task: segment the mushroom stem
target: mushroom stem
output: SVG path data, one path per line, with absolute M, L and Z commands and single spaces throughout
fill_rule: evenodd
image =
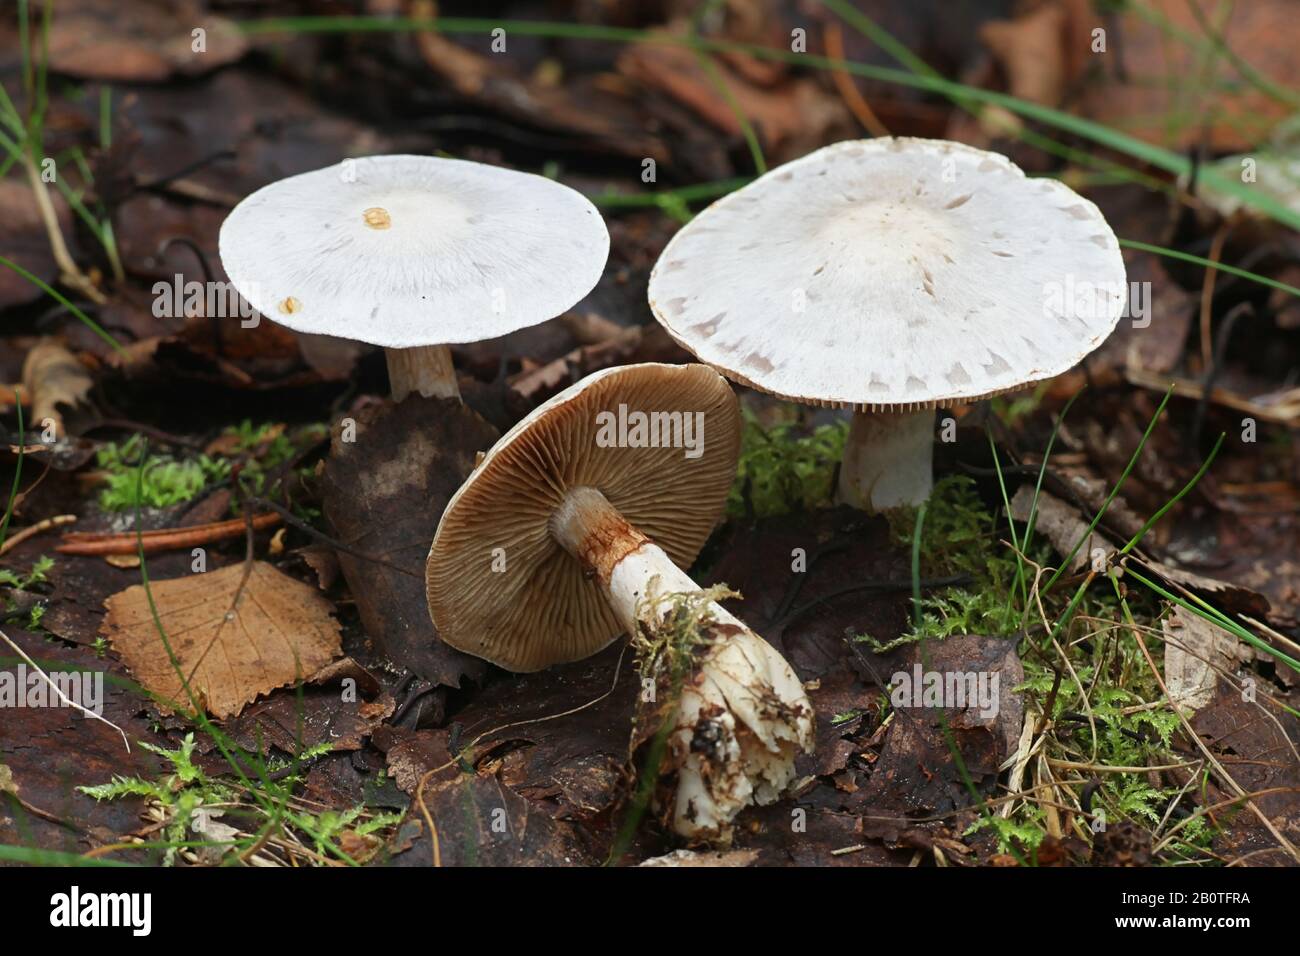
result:
M 932 471 L 934 410 L 924 409 L 916 412 L 889 413 L 856 412 L 853 416 L 842 459 L 837 496 L 840 502 L 874 513 L 903 505 L 918 505 L 929 497 L 933 484 Z
M 416 393 L 429 398 L 460 398 L 460 393 L 449 347 L 445 345 L 421 346 L 401 349 L 385 348 L 392 398 L 400 403 L 408 394 Z
M 669 740 L 672 768 L 678 775 L 672 822 L 676 832 L 693 840 L 725 843 L 730 841 L 732 820 L 746 805 L 774 803 L 794 780 L 796 754 L 813 750 L 813 709 L 794 670 L 776 650 L 716 602 L 709 602 L 697 622 L 702 642 L 693 672 L 685 679 Z M 581 486 L 570 491 L 551 519 L 551 535 L 596 578 L 620 623 L 632 634 L 639 629 L 654 636 L 664 624 L 675 595 L 699 593 L 702 589 L 672 562 L 666 553 L 628 522 L 597 489 Z

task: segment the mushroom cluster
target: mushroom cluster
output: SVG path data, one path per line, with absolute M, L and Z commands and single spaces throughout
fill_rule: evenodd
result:
M 535 409 L 492 448 L 447 506 L 429 553 L 426 582 L 431 618 L 445 642 L 513 671 L 527 672 L 592 655 L 622 633 L 658 635 L 676 597 L 702 591 L 682 569 L 690 565 L 722 514 L 739 453 L 739 405 L 727 381 L 703 365 L 640 364 L 609 369 L 589 376 Z M 677 786 L 671 814 L 675 831 L 693 840 L 726 841 L 735 815 L 747 805 L 773 803 L 793 781 L 795 754 L 813 748 L 813 710 L 796 675 L 779 653 L 717 602 L 707 601 L 698 622 L 700 639 L 692 674 L 684 683 L 669 740 Z M 630 421 L 633 428 L 609 428 Z
M 1105 340 L 1122 315 L 1126 296 L 1125 270 L 1118 243 L 1097 207 L 1055 179 L 1030 179 L 1006 157 L 952 142 L 886 137 L 837 143 L 783 165 L 714 203 L 673 236 L 653 270 L 648 293 L 654 315 L 680 345 L 733 380 L 789 400 L 855 410 L 838 479 L 839 500 L 872 511 L 925 501 L 931 489 L 934 409 L 1016 390 L 1065 372 Z
M 411 393 L 440 398 L 460 397 L 449 345 L 489 339 L 554 318 L 583 298 L 601 277 L 609 247 L 609 235 L 598 212 L 582 194 L 544 177 L 464 160 L 410 155 L 358 158 L 275 182 L 244 198 L 223 222 L 218 239 L 222 263 L 234 287 L 259 313 L 293 330 L 364 342 L 385 348 L 393 398 L 399 401 Z

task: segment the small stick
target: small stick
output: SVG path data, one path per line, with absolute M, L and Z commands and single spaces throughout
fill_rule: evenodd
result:
M 845 54 L 842 31 L 838 23 L 832 22 L 825 28 L 824 37 L 826 51 L 836 63 L 832 70 L 832 78 L 842 98 L 855 117 L 874 137 L 891 136 L 890 131 L 878 117 L 844 68 Z
M 25 540 L 52 528 L 73 523 L 77 520 L 77 516 L 70 514 L 53 516 L 18 531 L 4 541 L 0 546 L 0 556 L 6 553 Z
M 55 682 L 27 655 L 25 651 L 10 638 L 4 631 L 0 630 L 0 637 L 30 666 L 45 680 L 63 703 L 81 712 L 84 716 L 101 721 L 119 732 L 129 754 L 130 750 L 129 740 L 123 729 L 111 721 L 71 700 Z
M 224 521 L 188 527 L 149 531 L 138 534 L 145 554 L 181 549 L 237 537 L 246 531 L 247 518 L 237 518 Z M 59 553 L 86 556 L 137 554 L 137 532 L 128 532 L 119 534 L 69 533 L 64 535 L 63 542 L 55 550 Z M 257 515 L 250 520 L 254 530 L 261 530 L 279 523 L 282 518 L 277 513 Z

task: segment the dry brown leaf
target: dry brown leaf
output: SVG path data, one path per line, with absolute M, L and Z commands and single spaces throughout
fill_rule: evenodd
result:
M 127 5 L 114 0 L 65 0 L 56 6 L 48 40 L 50 64 L 55 71 L 80 78 L 127 82 L 162 82 L 177 74 L 191 76 L 206 73 L 241 58 L 250 44 L 236 25 L 225 18 L 210 15 L 197 0 L 148 0 Z
M 1130 558 L 1165 580 L 1203 595 L 1231 612 L 1265 616 L 1272 610 L 1268 599 L 1262 594 L 1244 585 L 1213 578 L 1145 556 L 1130 554 Z M 1039 493 L 1035 531 L 1044 535 L 1060 555 L 1065 556 L 1087 531 L 1088 523 L 1074 506 L 1044 490 Z M 1085 545 L 1078 550 L 1069 570 L 1074 574 L 1084 570 L 1091 562 L 1093 549 L 1100 548 L 1109 555 L 1116 550 L 1115 544 L 1099 531 L 1094 530 Z M 1021 485 L 1011 502 L 1011 517 L 1023 523 L 1028 520 L 1034 491 L 1029 485 Z M 1108 519 L 1114 515 L 1114 507 L 1122 502 L 1117 497 L 1107 515 Z
M 1085 2 L 1068 4 L 1071 16 L 1070 41 L 1075 49 L 1090 49 L 1090 32 L 1101 27 L 1107 31 L 1107 52 L 1091 54 L 1082 62 L 1102 67 L 1082 88 L 1081 114 L 1137 137 L 1175 150 L 1199 146 L 1216 153 L 1246 150 L 1267 139 L 1274 126 L 1294 111 L 1288 102 L 1244 78 L 1228 57 L 1211 53 L 1214 48 L 1188 0 L 1144 0 L 1142 13 L 1129 6 L 1114 18 L 1098 17 Z M 1295 4 L 1290 0 L 1254 0 L 1225 7 L 1195 0 L 1207 23 L 1219 23 L 1221 10 L 1228 10 L 1221 32 L 1229 48 L 1274 87 L 1288 92 L 1300 85 L 1300 62 L 1295 55 Z
M 1055 4 L 1048 4 L 1014 20 L 990 21 L 980 28 L 979 35 L 1001 67 L 1010 93 L 1021 99 L 1054 107 L 1062 103 L 1067 81 L 1067 65 L 1064 48 L 1067 14 L 1064 8 Z M 995 106 L 994 111 L 1003 114 L 995 118 L 994 123 L 1011 122 L 1016 129 L 1021 125 L 1018 118 Z M 995 126 L 986 131 L 996 135 L 999 129 Z
M 23 384 L 31 400 L 31 423 L 40 429 L 47 418 L 53 423 L 56 436 L 61 440 L 65 434 L 64 423 L 60 407 L 74 408 L 86 399 L 94 383 L 87 369 L 60 343 L 47 338 L 34 346 L 25 359 L 22 372 Z
M 618 72 L 641 85 L 664 94 L 682 104 L 728 136 L 739 137 L 742 132 L 738 112 L 751 122 L 771 158 L 782 161 L 800 156 L 825 143 L 850 136 L 856 127 L 850 113 L 841 101 L 810 78 L 794 78 L 776 88 L 762 88 L 731 71 L 725 63 L 715 61 L 716 72 L 707 70 L 691 49 L 652 41 L 663 38 L 651 33 L 651 41 L 628 46 L 618 57 Z M 726 93 L 714 82 L 720 77 Z
M 1039 491 L 1034 529 L 1045 536 L 1061 556 L 1067 555 L 1088 529 L 1088 524 L 1073 506 L 1045 491 Z M 1071 573 L 1078 573 L 1091 563 L 1093 550 L 1098 547 L 1109 554 L 1115 547 L 1099 532 L 1093 531 L 1083 546 L 1078 549 L 1069 569 Z M 1033 507 L 1034 489 L 1026 483 L 1018 489 L 1011 502 L 1011 515 L 1017 522 L 1028 522 Z
M 265 562 L 254 562 L 236 607 L 235 600 L 245 570 L 243 564 L 152 584 L 151 588 L 163 629 L 194 692 L 210 714 L 221 719 L 236 714 L 257 696 L 316 672 L 341 654 L 340 626 L 331 615 L 332 606 L 314 588 L 292 579 Z M 186 701 L 185 693 L 155 625 L 143 585 L 135 585 L 106 599 L 107 614 L 101 628 L 138 681 L 165 701 Z
M 1176 608 L 1168 619 L 1161 622 L 1166 638 L 1164 656 L 1165 679 L 1173 702 L 1198 712 L 1214 699 L 1219 671 L 1233 672 L 1240 664 L 1254 659 L 1254 651 L 1227 631 L 1194 614 L 1186 613 Z

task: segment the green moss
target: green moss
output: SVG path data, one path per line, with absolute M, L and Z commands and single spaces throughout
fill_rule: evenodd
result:
M 230 463 L 222 459 L 201 455 L 194 459 L 178 460 L 168 455 L 150 453 L 145 460 L 143 479 L 138 474 L 146 440 L 137 434 L 124 442 L 106 444 L 97 451 L 97 466 L 104 472 L 105 486 L 99 497 L 100 506 L 109 512 L 132 511 L 137 507 L 162 508 L 192 500 L 209 486 L 227 478 L 230 473 Z
M 1017 817 L 1004 818 L 996 815 L 986 815 L 981 817 L 962 835 L 970 835 L 985 829 L 992 829 L 996 835 L 1000 852 L 1007 853 L 1014 848 L 1032 853 L 1042 842 L 1047 835 L 1044 823 L 1045 814 L 1041 807 L 1031 804 Z
M 741 596 L 722 583 L 694 592 L 673 593 L 666 598 L 666 607 L 660 607 L 659 602 L 643 599 L 637 615 L 660 615 L 654 627 L 640 626 L 632 639 L 632 646 L 636 655 L 641 678 L 658 682 L 665 681 L 675 688 L 692 666 L 696 650 L 710 640 L 705 626 L 711 615 L 710 604 Z M 670 700 L 670 706 L 675 706 L 675 700 Z
M 213 486 L 229 479 L 234 461 L 240 462 L 240 481 L 249 494 L 260 495 L 268 492 L 271 475 L 309 443 L 319 440 L 328 431 L 323 424 L 307 425 L 291 435 L 286 434 L 283 425 L 268 423 L 257 425 L 246 419 L 238 425 L 226 428 L 222 433 L 228 452 L 183 459 L 160 453 L 150 454 L 146 461 L 142 488 L 138 488 L 138 471 L 146 443 L 138 434 L 124 442 L 104 444 L 97 452 L 97 464 L 104 473 L 105 486 L 100 495 L 100 506 L 109 511 L 133 511 L 136 506 L 162 508 L 192 500 Z M 232 502 L 232 512 L 238 507 Z
M 835 469 L 842 456 L 848 425 L 847 420 L 819 426 L 809 432 L 792 422 L 764 428 L 750 410 L 743 409 L 742 446 L 735 480 L 728 499 L 728 516 L 735 518 L 746 517 L 746 492 L 755 517 L 773 517 L 800 510 L 808 510 L 828 504 L 832 498 Z
M 946 476 L 936 482 L 927 507 L 920 548 L 922 578 L 932 578 L 968 575 L 971 582 L 962 586 L 929 592 L 921 598 L 921 622 L 891 641 L 882 642 L 867 633 L 856 638 L 880 653 L 926 638 L 940 639 L 957 634 L 1007 635 L 1018 631 L 1022 612 L 1007 598 L 1017 569 L 1013 554 L 998 539 L 997 515 L 986 507 L 969 476 Z M 902 507 L 887 514 L 893 539 L 902 548 L 910 548 L 916 521 L 916 508 Z
M 240 481 L 246 491 L 257 496 L 267 494 L 271 489 L 271 482 L 280 479 L 275 473 L 304 448 L 328 435 L 328 427 L 320 423 L 307 425 L 289 434 L 282 424 L 270 423 L 256 425 L 246 419 L 238 425 L 226 428 L 222 437 L 233 439 L 230 457 L 241 460 Z M 312 521 L 320 513 L 295 506 L 295 514 Z M 295 474 L 301 478 L 311 476 L 313 471 L 309 466 L 297 470 Z M 237 504 L 232 501 L 232 510 L 237 510 Z
M 34 562 L 27 575 L 21 575 L 9 569 L 0 569 L 0 586 L 10 587 L 20 590 L 29 590 L 33 585 L 44 583 L 47 579 L 47 573 L 54 563 L 53 559 L 47 556 L 42 556 Z
M 389 812 L 373 814 L 363 804 L 342 811 L 328 810 L 315 814 L 290 799 L 275 805 L 269 801 L 249 802 L 236 787 L 207 775 L 194 759 L 195 747 L 194 733 L 188 733 L 177 749 L 167 749 L 139 740 L 139 746 L 162 757 L 170 764 L 170 771 L 156 780 L 134 777 L 114 776 L 109 783 L 93 786 L 80 786 L 76 789 L 100 801 L 133 796 L 145 797 L 162 807 L 165 823 L 162 831 L 165 865 L 173 865 L 182 848 L 198 846 L 220 846 L 224 852 L 243 850 L 264 844 L 259 832 L 268 827 L 293 831 L 308 839 L 318 854 L 353 862 L 341 848 L 346 830 L 363 837 L 399 824 L 402 814 Z M 236 826 L 237 835 L 228 843 L 214 843 L 194 829 L 195 813 L 203 807 L 219 807 L 229 812 L 229 821 Z M 263 763 L 256 753 L 243 753 L 240 759 L 250 766 L 260 765 L 261 773 L 270 774 L 290 764 L 276 761 Z M 304 749 L 297 759 L 304 769 L 310 761 L 333 751 L 329 742 Z M 300 774 L 285 779 L 290 787 L 301 784 Z M 255 787 L 261 774 L 254 776 Z

